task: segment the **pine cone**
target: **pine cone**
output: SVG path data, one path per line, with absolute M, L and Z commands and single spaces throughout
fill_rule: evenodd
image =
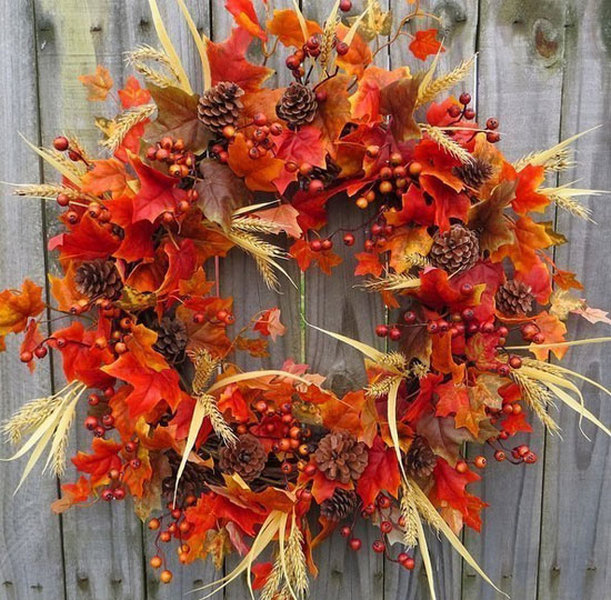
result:
M 308 123 L 312 122 L 316 114 L 318 107 L 316 96 L 312 89 L 298 82 L 293 82 L 286 90 L 276 106 L 276 113 L 279 118 L 287 122 L 290 127 L 295 128 Z
M 487 180 L 492 176 L 493 170 L 492 165 L 479 159 L 473 161 L 453 169 L 454 173 L 463 180 L 466 185 L 472 188 L 477 189 Z
M 181 502 L 189 495 L 193 495 L 197 497 L 208 488 L 208 482 L 212 474 L 212 470 L 199 466 L 191 461 L 187 461 L 179 482 L 178 495 Z M 162 490 L 165 495 L 173 495 L 176 483 L 176 478 L 179 466 L 182 460 L 181 456 L 172 450 L 166 453 L 169 462 L 171 470 L 171 475 L 163 479 L 162 484 Z
M 267 454 L 259 440 L 254 436 L 250 434 L 246 434 L 239 437 L 238 442 L 232 447 L 228 446 L 220 448 L 218 465 L 221 471 L 228 474 L 237 473 L 247 482 L 253 481 L 262 473 L 266 465 L 267 459 Z
M 200 97 L 198 107 L 198 115 L 199 119 L 205 126 L 216 134 L 220 135 L 226 125 L 236 126 L 239 115 L 243 105 L 239 98 L 244 94 L 244 90 L 238 85 L 232 82 L 221 82 L 209 89 Z
M 322 502 L 320 506 L 321 515 L 332 521 L 341 521 L 351 516 L 355 511 L 357 504 L 357 494 L 352 490 L 345 490 L 341 488 L 336 488 L 332 497 Z
M 115 266 L 114 262 L 100 259 L 95 260 L 82 263 L 78 268 L 75 275 L 75 282 L 77 290 L 84 295 L 91 299 L 98 298 L 106 298 L 112 300 L 116 299 L 120 296 L 123 286 L 121 278 Z
M 404 463 L 407 474 L 414 478 L 428 478 L 432 473 L 436 464 L 437 458 L 427 441 L 423 436 L 416 436 L 413 441 L 404 459 Z
M 168 362 L 176 362 L 181 358 L 188 342 L 188 337 L 186 328 L 183 322 L 178 319 L 173 319 L 168 317 L 164 317 L 161 323 L 154 325 L 154 329 L 158 334 L 158 339 L 154 346 L 155 350 L 164 356 Z
M 356 440 L 352 435 L 346 432 L 334 432 L 326 435 L 321 439 L 314 455 L 315 460 L 320 470 L 325 474 L 328 479 L 337 480 L 345 484 L 353 480 L 358 480 L 368 463 L 368 456 L 365 444 Z
M 499 288 L 496 294 L 496 306 L 502 313 L 509 316 L 520 315 L 526 315 L 531 311 L 534 298 L 531 287 L 524 283 L 513 280 L 509 280 Z
M 437 232 L 434 238 L 434 242 L 429 255 L 429 258 L 433 266 L 440 268 L 450 273 L 464 270 L 470 267 L 478 260 L 479 254 L 479 240 L 474 232 L 459 224 L 455 224 L 447 231 L 443 233 Z

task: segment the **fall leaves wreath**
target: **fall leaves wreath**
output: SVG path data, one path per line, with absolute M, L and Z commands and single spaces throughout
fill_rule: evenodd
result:
M 68 436 L 78 404 L 87 402 L 91 444 L 70 459 L 81 474 L 52 506 L 56 513 L 93 501 L 117 502 L 130 495 L 137 515 L 147 522 L 159 553 L 150 560 L 166 584 L 172 579 L 163 548 L 176 547 L 183 564 L 211 555 L 218 566 L 230 551 L 242 557 L 233 571 L 201 588 L 205 599 L 244 573 L 264 600 L 308 597 L 308 574 L 317 575 L 311 551 L 337 529 L 355 552 L 362 548 L 353 526 L 363 518 L 380 531 L 371 549 L 404 568 L 414 569 L 413 548 L 419 547 L 435 598 L 425 527 L 441 533 L 481 577 L 494 586 L 457 537 L 464 524 L 479 531 L 484 502 L 466 490 L 486 465 L 482 455 L 468 462 L 461 453 L 464 443 L 494 445 L 496 460 L 528 465 L 538 456 L 526 445 L 511 446 L 512 435 L 530 430 L 530 414 L 552 431 L 557 428 L 548 408 L 558 401 L 610 435 L 609 429 L 588 410 L 578 384 L 601 385 L 546 359 L 561 358 L 572 344 L 603 342 L 610 338 L 566 341 L 566 317 L 573 312 L 592 322 L 609 319 L 574 292 L 583 288 L 573 273 L 559 270 L 545 250 L 566 241 L 551 225 L 532 216 L 553 203 L 580 218 L 590 215 L 577 198 L 590 190 L 545 186 L 546 175 L 570 165 L 570 140 L 510 163 L 497 147 L 499 122 L 494 118 L 478 124 L 469 93 L 448 94 L 471 70 L 473 58 L 442 75 L 436 66 L 443 48 L 434 29 L 415 31 L 408 46 L 417 60 L 431 62 L 422 72 L 375 67 L 374 56 L 425 14 L 416 2 L 411 13 L 396 25 L 376 0 L 368 0 L 364 13 L 347 18 L 351 1 L 337 1 L 323 24 L 307 20 L 296 6 L 273 10 L 265 1 L 260 21 L 251 0 L 226 0 L 236 26 L 223 43 L 200 36 L 182 0 L 176 0 L 201 58 L 204 90 L 194 90 L 167 33 L 155 0 L 148 0 L 161 47 L 139 46 L 127 58 L 145 84 L 132 75 L 117 92 L 122 111 L 111 119 L 97 119 L 106 157 L 94 158 L 74 137 L 60 135 L 49 148 L 31 148 L 60 173 L 61 182 L 16 186 L 16 195 L 57 201 L 63 232 L 49 241 L 63 276 L 50 276 L 51 301 L 45 304 L 41 287 L 26 279 L 21 289 L 0 292 L 0 347 L 8 333 L 23 333 L 20 359 L 32 369 L 52 351 L 61 356 L 67 385 L 50 396 L 29 401 L 1 427 L 17 450 L 10 460 L 26 457 L 22 482 L 41 458 L 54 475 L 64 474 Z M 268 341 L 286 333 L 278 307 L 262 307 L 245 329 L 235 333 L 231 298 L 220 297 L 216 283 L 219 258 L 240 250 L 250 256 L 270 289 L 294 284 L 282 262 L 294 259 L 301 270 L 317 267 L 333 278 L 334 244 L 356 245 L 354 232 L 321 235 L 330 202 L 363 214 L 364 245 L 355 255 L 360 293 L 379 293 L 392 318 L 374 329 L 390 348 L 386 353 L 337 332 L 319 330 L 363 354 L 369 385 L 339 396 L 325 386 L 324 377 L 289 359 L 276 370 L 241 371 L 231 360 L 240 351 L 263 357 Z M 114 84 L 106 68 L 81 77 L 92 101 L 105 101 Z M 272 74 L 266 59 L 284 49 L 292 83 L 284 88 L 263 87 Z M 72 317 L 70 325 L 56 329 L 50 312 Z M 264 58 L 255 64 L 246 55 L 254 47 Z

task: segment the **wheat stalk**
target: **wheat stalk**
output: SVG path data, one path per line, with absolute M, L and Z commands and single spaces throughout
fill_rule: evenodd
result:
M 90 201 L 98 201 L 96 197 L 84 193 L 79 190 L 69 187 L 57 184 L 29 184 L 20 186 L 13 191 L 14 195 L 21 197 L 37 198 L 55 200 L 61 193 L 73 201 L 82 201 L 86 199 Z
M 70 149 L 78 154 L 84 161 L 88 163 L 92 162 L 93 158 L 88 152 L 77 137 L 73 135 L 69 135 L 68 137 Z
M 333 48 L 333 44 L 335 40 L 336 32 L 337 28 L 341 22 L 341 16 L 337 12 L 331 15 L 327 21 L 324 29 L 321 44 L 321 51 L 319 61 L 321 67 L 325 72 L 328 68 Z
M 450 72 L 430 82 L 429 84 L 419 88 L 416 104 L 416 108 L 431 101 L 440 94 L 445 91 L 450 89 L 462 81 L 467 75 L 471 69 L 475 60 L 475 55 L 469 59 L 462 62 L 460 65 Z
M 377 381 L 376 381 L 368 385 L 365 389 L 366 396 L 376 399 L 389 393 L 395 378 L 393 377 L 385 377 Z
M 133 50 L 126 53 L 126 61 L 130 64 L 134 65 L 134 62 L 151 61 L 159 63 L 163 65 L 178 81 L 178 75 L 174 69 L 169 57 L 165 53 L 146 44 L 142 44 Z
M 582 196 L 595 196 L 610 193 L 602 190 L 584 189 L 570 187 L 573 183 L 569 183 L 558 187 L 550 188 L 543 188 L 538 191 L 545 195 L 551 200 L 556 203 L 559 207 L 573 215 L 593 222 L 591 218 L 591 210 L 579 202 L 575 197 Z
M 453 157 L 465 164 L 471 163 L 473 159 L 472 155 L 464 148 L 450 137 L 444 133 L 442 129 L 422 122 L 420 125 L 421 130 L 428 135 L 440 147 Z
M 192 388 L 194 395 L 204 395 L 209 386 L 211 377 L 218 366 L 219 362 L 209 351 L 204 348 L 199 348 L 188 352 L 189 357 L 192 361 L 194 366 L 194 375 L 192 384 Z
M 283 570 L 280 557 L 278 556 L 275 561 L 273 568 L 263 588 L 261 595 L 261 600 L 277 600 L 280 586 L 281 586 L 283 578 Z
M 197 395 L 197 400 L 202 406 L 204 417 L 208 417 L 214 431 L 226 445 L 234 446 L 237 441 L 237 437 L 224 418 L 218 407 L 216 398 L 209 394 Z
M 309 586 L 306 567 L 306 558 L 303 551 L 303 546 L 304 540 L 302 532 L 295 522 L 295 517 L 293 514 L 293 520 L 291 529 L 287 543 L 287 552 L 286 561 L 288 574 L 291 580 L 291 587 L 300 597 L 305 598 L 308 592 Z
M 407 360 L 405 356 L 399 352 L 391 352 L 386 354 L 380 359 L 379 364 L 381 367 L 401 372 L 405 369 L 407 364 Z
M 232 220 L 231 226 L 235 229 L 244 232 L 266 234 L 275 234 L 279 232 L 280 228 L 278 224 L 270 220 L 254 217 L 239 217 Z
M 420 285 L 420 279 L 406 274 L 390 273 L 383 277 L 366 281 L 358 285 L 364 289 L 377 292 L 382 291 L 397 291 L 416 288 Z
M 33 431 L 52 413 L 63 400 L 62 395 L 51 395 L 53 396 L 35 399 L 22 406 L 22 407 L 0 426 L 0 429 L 12 445 L 18 445 L 24 436 Z
M 110 151 L 115 152 L 131 129 L 139 123 L 151 117 L 157 108 L 154 104 L 145 104 L 127 110 L 116 117 L 111 126 L 111 132 L 107 139 L 101 142 L 101 145 Z
M 418 509 L 414 500 L 413 493 L 409 481 L 404 481 L 403 486 L 403 491 L 400 503 L 400 509 L 403 520 L 403 535 L 404 545 L 409 548 L 417 546 L 418 542 L 418 534 L 417 519 L 419 519 Z
M 553 433 L 559 431 L 559 426 L 550 416 L 547 411 L 548 406 L 553 405 L 551 393 L 544 385 L 524 375 L 517 370 L 512 370 L 511 375 L 512 380 L 519 386 L 522 393 L 523 398 L 545 427 Z

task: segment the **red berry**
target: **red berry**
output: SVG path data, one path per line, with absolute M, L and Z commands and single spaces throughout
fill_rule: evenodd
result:
M 486 123 L 486 127 L 490 130 L 494 130 L 498 128 L 499 126 L 499 121 L 495 118 L 489 118 Z
M 506 455 L 504 451 L 500 450 L 496 450 L 494 454 L 494 458 L 499 462 L 501 462 L 505 460 L 506 459 Z
M 253 118 L 253 122 L 258 126 L 262 126 L 266 125 L 268 120 L 266 115 L 261 112 L 259 112 L 255 114 Z
M 491 322 L 485 322 L 487 323 L 483 323 L 480 327 L 481 332 L 486 334 L 490 334 L 494 332 L 494 324 Z
M 351 233 L 345 233 L 343 237 L 343 241 L 346 246 L 350 246 L 354 245 L 355 241 L 355 236 Z
M 464 321 L 471 321 L 474 317 L 474 313 L 473 309 L 467 308 L 462 311 L 461 316 Z
M 465 92 L 461 94 L 459 98 L 459 102 L 463 105 L 468 105 L 471 101 L 471 95 Z
M 29 363 L 33 358 L 33 353 L 29 351 L 25 351 L 20 354 L 20 358 L 21 362 L 25 363 Z
M 416 320 L 416 314 L 412 311 L 406 311 L 403 316 L 403 320 L 408 324 L 413 324 Z
M 114 496 L 113 490 L 109 489 L 105 489 L 102 493 L 101 495 L 102 499 L 109 502 L 113 500 Z
M 126 493 L 124 488 L 115 488 L 113 492 L 113 495 L 116 500 L 121 500 L 125 498 Z
M 341 536 L 346 538 L 350 536 L 351 532 L 351 528 L 348 526 L 343 526 L 340 530 L 340 532 Z
M 107 414 L 102 417 L 102 422 L 105 427 L 112 427 L 114 424 L 115 420 L 112 414 Z
M 160 520 L 158 518 L 154 518 L 149 521 L 148 526 L 150 530 L 158 530 L 161 524 Z
M 362 541 L 358 538 L 352 538 L 349 543 L 352 550 L 357 551 L 362 547 Z
M 389 327 L 383 324 L 379 324 L 381 325 L 376 326 L 375 332 L 378 337 L 385 337 L 388 335 L 389 331 Z
M 392 523 L 389 521 L 383 521 L 380 526 L 381 531 L 386 534 L 390 533 L 392 531 L 393 527 Z
M 318 252 L 322 250 L 322 241 L 319 239 L 315 239 L 310 242 L 310 249 L 315 252 Z
M 511 356 L 509 360 L 509 364 L 513 369 L 517 369 L 521 367 L 522 365 L 522 359 L 518 356 Z
M 453 104 L 448 109 L 448 115 L 453 118 L 457 118 L 461 113 L 462 111 L 459 105 Z
M 508 365 L 500 365 L 497 370 L 498 374 L 502 377 L 508 377 L 510 373 L 510 370 Z
M 536 463 L 538 458 L 536 454 L 533 452 L 529 452 L 523 457 L 525 462 L 528 464 L 532 464 Z
M 408 570 L 413 570 L 415 566 L 415 561 L 412 557 L 408 557 L 408 558 L 401 562 L 401 565 Z
M 500 141 L 501 137 L 499 133 L 497 132 L 488 132 L 486 135 L 487 141 L 491 143 L 496 143 Z
M 321 193 L 324 189 L 324 182 L 318 179 L 314 179 L 309 182 L 308 186 L 308 190 L 310 193 L 317 194 Z
M 163 561 L 161 557 L 157 555 L 155 555 L 150 559 L 149 563 L 152 568 L 156 569 L 161 567 L 163 563 Z
M 456 463 L 456 467 L 455 468 L 457 472 L 463 474 L 467 472 L 468 470 L 468 466 L 466 462 L 462 460 Z
M 319 104 L 323 103 L 327 100 L 328 94 L 327 90 L 319 89 L 315 92 L 316 99 Z
M 398 341 L 401 337 L 401 331 L 398 327 L 394 327 L 390 329 L 389 334 L 389 338 L 393 341 Z
M 339 6 L 340 10 L 343 12 L 349 12 L 352 8 L 352 4 L 351 0 L 341 0 Z
M 532 341 L 536 344 L 540 344 L 544 343 L 545 340 L 545 336 L 540 332 L 536 334 L 533 337 Z
M 374 552 L 379 553 L 383 553 L 385 550 L 385 545 L 383 541 L 379 540 L 375 540 L 372 544 L 372 548 Z
M 250 158 L 254 160 L 258 159 L 261 155 L 261 150 L 260 152 L 259 148 L 253 146 L 253 147 L 249 149 L 248 154 Z
M 476 115 L 475 111 L 471 109 L 467 109 L 464 111 L 464 115 L 465 119 L 470 120 L 474 119 Z
M 128 453 L 132 453 L 136 451 L 137 447 L 137 445 L 135 442 L 131 441 L 125 444 L 125 449 Z
M 69 147 L 69 141 L 66 137 L 62 136 L 59 136 L 54 139 L 53 144 L 54 148 L 59 151 L 62 152 L 66 151 Z
M 163 583 L 167 583 L 166 584 L 171 582 L 173 576 L 172 572 L 168 570 L 164 570 L 160 575 L 160 579 Z
M 273 123 L 270 127 L 270 134 L 275 137 L 280 135 L 282 133 L 283 129 L 282 125 L 281 124 L 276 122 L 277 123 Z
M 326 250 L 325 251 L 329 250 L 333 247 L 333 243 L 331 239 L 326 239 L 322 241 L 322 250 Z
M 377 502 L 379 507 L 382 508 L 389 508 L 391 504 L 391 501 L 389 497 L 383 494 L 379 494 Z
M 343 42 L 338 42 L 336 46 L 336 51 L 339 56 L 343 56 L 347 54 L 349 50 L 349 45 Z
M 460 291 L 462 295 L 470 295 L 473 291 L 473 285 L 469 283 L 465 283 L 461 285 Z
M 98 419 L 94 416 L 89 416 L 85 419 L 84 423 L 85 427 L 89 430 L 92 431 L 98 427 Z
M 312 477 L 317 471 L 317 467 L 313 464 L 310 464 L 305 467 L 304 471 L 305 475 Z
M 476 457 L 474 461 L 474 465 L 479 469 L 484 469 L 487 463 L 487 459 L 483 456 L 480 455 Z
M 98 438 L 102 438 L 105 436 L 106 430 L 103 426 L 97 426 L 93 431 L 94 436 Z
M 431 321 L 427 323 L 427 330 L 430 334 L 434 334 L 438 333 L 439 329 L 439 327 L 438 323 L 434 321 Z
M 204 322 L 205 320 L 205 315 L 202 313 L 195 313 L 193 316 L 193 322 L 197 324 L 200 324 Z

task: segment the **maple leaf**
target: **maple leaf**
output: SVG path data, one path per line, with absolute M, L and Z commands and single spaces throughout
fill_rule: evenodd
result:
M 170 367 L 164 357 L 153 348 L 158 338 L 158 334 L 154 331 L 141 324 L 137 324 L 131 328 L 129 335 L 125 339 L 128 350 L 132 353 L 139 363 L 144 364 L 156 371 L 160 372 Z
M 122 355 L 113 363 L 104 367 L 102 371 L 128 383 L 134 388 L 126 399 L 131 417 L 149 414 L 160 402 L 164 401 L 175 411 L 183 396 L 179 386 L 179 378 L 177 372 L 171 368 L 160 371 L 154 369 L 140 363 L 137 357 L 129 352 Z
M 341 56 L 338 55 L 335 63 L 347 72 L 351 76 L 361 77 L 370 63 L 372 62 L 373 56 L 369 44 L 357 33 L 353 38 L 349 46 L 348 52 Z M 350 29 L 346 26 L 340 23 L 336 31 L 337 38 L 341 41 L 346 37 Z
M 473 361 L 478 369 L 483 371 L 487 370 L 494 371 L 500 364 L 497 358 L 497 353 L 496 349 L 499 344 L 499 333 L 485 334 L 479 332 L 468 338 L 465 348 L 465 354 L 469 360 Z
M 409 45 L 409 49 L 415 57 L 421 60 L 426 60 L 429 55 L 434 55 L 440 52 L 445 52 L 445 49 L 437 39 L 438 29 L 429 29 L 427 30 L 420 30 L 415 33 L 414 38 Z
M 30 319 L 26 328 L 24 337 L 20 349 L 20 353 L 28 352 L 33 353 L 35 349 L 39 347 L 43 339 L 38 326 L 38 321 L 34 319 Z M 35 372 L 36 361 L 30 360 L 27 365 L 31 373 Z
M 89 454 L 79 451 L 72 461 L 78 470 L 89 474 L 92 488 L 102 485 L 106 485 L 111 482 L 108 473 L 113 469 L 120 470 L 122 462 L 118 454 L 122 448 L 122 444 L 109 440 L 101 438 L 94 438 L 92 442 L 92 447 L 93 453 Z
M 239 422 L 245 422 L 249 419 L 251 415 L 248 404 L 241 391 L 237 385 L 233 384 L 226 387 L 219 396 L 217 404 L 220 411 L 224 414 L 228 411 L 232 418 Z
M 539 328 L 540 332 L 544 337 L 544 344 L 551 344 L 555 342 L 562 342 L 566 341 L 564 337 L 567 331 L 566 325 L 555 315 L 550 314 L 546 311 L 541 311 L 533 321 L 535 325 Z M 529 345 L 529 349 L 539 360 L 544 361 L 548 360 L 550 351 L 553 352 L 558 359 L 562 359 L 569 348 L 565 346 L 541 349 L 533 343 Z
M 284 129 L 281 135 L 276 138 L 276 157 L 282 159 L 285 163 L 292 162 L 298 165 L 306 162 L 314 167 L 326 168 L 326 151 L 321 141 L 322 133 L 318 128 L 311 126 L 303 126 L 296 130 Z M 274 182 L 280 193 L 284 193 L 289 184 L 298 179 L 298 171 L 289 172 L 286 168 L 281 171 L 280 175 Z
M 109 92 L 113 86 L 113 80 L 108 69 L 98 64 L 94 73 L 79 76 L 78 79 L 88 90 L 88 101 L 105 101 Z
M 163 246 L 163 250 L 168 258 L 168 266 L 163 281 L 160 286 L 156 291 L 158 297 L 175 293 L 179 287 L 180 281 L 188 278 L 195 271 L 196 265 L 196 255 L 195 246 L 192 240 L 188 239 L 184 239 L 177 244 L 168 241 Z
M 77 224 L 71 227 L 70 232 L 57 235 L 49 240 L 48 247 L 51 251 L 56 249 L 60 251 L 60 260 L 64 265 L 71 260 L 93 260 L 97 258 L 105 258 L 113 254 L 120 245 L 120 241 L 105 227 L 86 212 Z
M 113 377 L 103 372 L 102 367 L 112 362 L 114 358 L 113 354 L 108 348 L 100 349 L 95 344 L 95 340 L 100 334 L 97 330 L 93 329 L 86 330 L 81 322 L 76 321 L 68 327 L 55 331 L 52 338 L 49 342 L 49 346 L 60 351 L 62 355 L 64 373 L 68 381 L 78 380 L 91 387 L 104 388 L 114 383 Z M 58 340 L 63 340 L 63 344 L 58 344 Z
M 330 275 L 332 267 L 336 266 L 342 262 L 341 257 L 329 250 L 314 252 L 307 241 L 303 239 L 299 239 L 290 247 L 289 252 L 296 260 L 299 267 L 302 271 L 307 270 L 313 262 L 320 268 L 323 273 Z
M 107 192 L 111 192 L 114 197 L 120 196 L 124 194 L 130 194 L 129 181 L 124 163 L 112 158 L 110 159 L 92 161 L 93 168 L 85 173 L 82 179 L 82 184 L 81 188 L 83 192 L 95 195 L 101 195 Z
M 177 308 L 177 315 L 186 325 L 189 338 L 189 349 L 204 347 L 215 355 L 223 355 L 230 347 L 231 343 L 226 334 L 226 326 L 215 318 L 219 310 L 227 310 L 230 314 L 232 307 L 232 298 L 217 298 L 213 297 L 187 302 Z M 194 323 L 193 318 L 194 312 L 203 313 L 205 318 L 203 323 Z
M 480 239 L 480 249 L 494 252 L 504 245 L 514 243 L 514 233 L 508 225 L 508 221 L 504 211 L 510 204 L 515 196 L 516 182 L 503 181 L 493 191 L 490 198 L 474 205 L 469 209 L 468 220 L 470 228 L 481 232 Z
M 362 77 L 360 78 L 356 92 L 350 98 L 353 118 L 369 123 L 381 120 L 381 90 L 397 80 L 410 76 L 408 67 L 401 67 L 391 71 L 373 65 L 366 69 Z
M 321 83 L 317 89 L 326 94 L 326 100 L 318 104 L 318 110 L 312 124 L 322 131 L 323 139 L 327 151 L 331 156 L 335 156 L 336 148 L 335 143 L 342 132 L 345 126 L 351 120 L 351 107 L 347 90 L 351 80 L 351 78 L 347 75 L 340 74 Z
M 197 110 L 199 99 L 197 94 L 191 95 L 178 88 L 172 87 L 161 88 L 149 83 L 151 95 L 158 109 L 158 115 L 154 122 L 150 124 L 147 130 L 147 135 L 156 140 L 166 136 L 183 139 L 187 148 L 196 154 L 206 149 L 210 136 L 210 132 L 199 119 Z
M 297 220 L 300 227 L 304 232 L 310 229 L 318 229 L 325 225 L 327 221 L 326 203 L 328 199 L 328 193 L 314 194 L 310 194 L 306 191 L 298 190 L 292 198 L 292 205 L 299 213 Z
M 257 90 L 265 80 L 269 78 L 274 72 L 272 69 L 251 63 L 244 57 L 252 39 L 248 32 L 240 28 L 234 28 L 229 38 L 222 43 L 208 42 L 207 47 L 207 52 L 210 65 L 212 82 L 213 86 L 222 81 L 231 81 L 236 83 L 246 92 Z
M 413 266 L 410 257 L 419 256 L 427 256 L 433 244 L 433 239 L 430 235 L 425 227 L 404 227 L 397 230 L 388 240 L 383 250 L 390 252 L 390 256 L 389 265 L 398 273 L 403 273 Z
M 611 320 L 609 317 L 609 312 L 601 309 L 586 306 L 584 307 L 572 310 L 571 312 L 578 315 L 582 317 L 592 324 L 600 323 L 611 324 Z
M 459 473 L 455 468 L 451 467 L 445 459 L 439 458 L 434 470 L 434 486 L 430 494 L 431 501 L 437 506 L 443 506 L 445 502 L 446 504 L 458 510 L 465 516 L 469 516 L 469 503 L 467 497 L 467 493 L 465 489 L 468 484 L 480 480 L 480 476 L 469 470 L 463 473 Z
M 519 217 L 514 226 L 515 243 L 511 244 L 507 244 L 500 247 L 495 252 L 491 253 L 491 259 L 495 262 L 500 262 L 504 257 L 509 257 L 517 270 L 521 272 L 525 273 L 535 266 L 539 260 L 535 251 L 553 246 L 554 241 L 550 236 L 544 223 L 536 223 L 529 217 Z
M 76 261 L 70 261 L 66 270 L 64 278 L 59 278 L 51 274 L 48 275 L 50 284 L 50 288 L 52 296 L 56 300 L 58 309 L 63 311 L 68 312 L 75 306 L 80 304 L 84 305 L 88 303 L 89 299 L 76 288 L 75 275 L 78 264 Z
M 186 191 L 178 188 L 176 179 L 168 176 L 145 164 L 138 157 L 132 157 L 131 163 L 139 178 L 141 185 L 140 189 L 133 200 L 133 222 L 145 220 L 153 223 L 163 212 L 176 210 L 178 203 L 186 197 Z
M 265 336 L 271 336 L 272 340 L 275 342 L 278 336 L 283 336 L 286 332 L 286 327 L 280 322 L 280 309 L 276 307 L 263 312 L 254 325 L 254 330 L 259 332 Z
M 73 505 L 87 501 L 91 492 L 91 487 L 88 480 L 85 476 L 80 476 L 76 483 L 61 484 L 62 496 L 51 504 L 51 509 L 54 514 L 61 514 L 73 506 Z
M 189 278 L 180 280 L 179 285 L 179 294 L 182 296 L 203 296 L 210 292 L 214 285 L 214 282 L 208 281 L 205 273 L 204 268 L 200 267 L 193 272 Z
M 420 184 L 423 190 L 433 198 L 434 214 L 433 222 L 439 227 L 442 232 L 449 230 L 451 224 L 449 219 L 454 218 L 466 222 L 469 209 L 471 205 L 470 199 L 466 194 L 458 193 L 451 187 L 435 176 L 425 175 L 420 175 Z
M 199 196 L 198 205 L 207 219 L 220 225 L 225 228 L 230 228 L 232 214 L 234 210 L 250 203 L 252 195 L 242 180 L 227 166 L 213 160 L 207 159 L 202 161 L 199 168 L 201 176 L 196 185 Z M 246 160 L 257 163 L 247 156 Z
M 29 318 L 38 316 L 44 309 L 45 305 L 42 299 L 42 288 L 38 286 L 28 279 L 25 279 L 22 285 L 21 291 L 5 290 L 0 293 L 0 339 L 9 333 L 18 333 L 22 331 L 26 328 Z
M 292 204 L 284 203 L 275 207 L 251 213 L 251 216 L 256 216 L 276 225 L 278 229 L 277 233 L 283 232 L 294 238 L 299 238 L 303 232 L 298 221 L 299 212 Z
M 480 260 L 472 267 L 453 278 L 453 285 L 459 290 L 464 284 L 470 284 L 475 287 L 485 285 L 485 287 L 479 299 L 479 303 L 473 307 L 474 313 L 474 317 L 480 322 L 485 322 L 489 320 L 494 316 L 495 310 L 495 296 L 498 289 L 505 279 L 505 274 L 502 265 L 485 260 Z
M 455 464 L 458 459 L 460 447 L 464 442 L 473 440 L 470 434 L 465 428 L 456 428 L 454 418 L 450 417 L 442 418 L 435 417 L 431 412 L 421 418 L 418 422 L 416 427 L 418 434 L 424 436 L 435 453 L 443 458 L 451 464 Z
M 275 158 L 272 154 L 268 153 L 257 159 L 250 158 L 249 153 L 249 148 L 246 142 L 246 139 L 242 133 L 238 133 L 228 148 L 228 163 L 234 173 L 240 177 L 243 177 L 246 185 L 251 191 L 263 191 L 272 192 L 276 191 L 276 187 L 273 182 L 279 177 L 284 168 L 284 161 Z
M 141 462 L 136 469 L 131 461 L 123 473 L 123 482 L 128 488 L 133 497 L 140 498 L 144 495 L 146 483 L 153 477 L 153 469 L 151 465 L 149 450 L 143 444 L 139 444 L 135 457 Z
M 137 78 L 132 75 L 130 75 L 127 79 L 123 89 L 118 90 L 119 98 L 124 109 L 127 109 L 149 103 L 151 99 L 151 93 L 147 90 L 141 87 Z
M 307 40 L 304 37 L 300 22 L 297 13 L 291 9 L 284 9 L 280 10 L 276 9 L 273 13 L 273 18 L 267 21 L 267 29 L 269 33 L 278 37 L 278 41 L 285 46 L 301 48 Z M 321 34 L 322 30 L 318 23 L 310 20 L 306 20 L 306 26 L 308 33 L 308 38 L 314 35 Z
M 475 285 L 472 291 L 468 294 L 463 294 L 453 278 L 452 281 L 447 272 L 436 268 L 426 268 L 420 275 L 420 287 L 410 293 L 419 298 L 420 301 L 427 306 L 434 309 L 441 309 L 446 306 L 451 308 L 452 310 L 475 306 L 480 302 L 481 296 L 485 287 L 485 283 Z
M 225 4 L 226 10 L 232 14 L 238 27 L 248 32 L 250 35 L 258 37 L 263 40 L 267 40 L 267 36 L 261 27 L 253 5 L 252 0 L 227 0 Z
M 527 165 L 518 173 L 517 186 L 515 190 L 515 197 L 512 201 L 512 207 L 517 214 L 523 215 L 528 212 L 532 211 L 539 212 L 544 212 L 550 201 L 547 196 L 536 192 L 545 179 L 545 168 L 541 166 Z
M 355 254 L 358 264 L 354 272 L 355 275 L 372 275 L 375 277 L 379 277 L 383 270 L 383 266 L 379 259 L 379 255 L 374 252 L 364 252 Z
M 552 290 L 552 279 L 547 265 L 537 257 L 537 259 L 530 269 L 526 272 L 520 271 L 516 273 L 514 278 L 530 287 L 531 292 L 538 303 L 544 305 L 548 303 Z
M 508 415 L 503 419 L 502 426 L 505 431 L 511 435 L 514 435 L 520 432 L 529 433 L 533 432 L 532 426 L 527 421 L 526 413 L 522 412 L 518 414 L 513 413 Z
M 363 428 L 361 422 L 361 413 L 367 403 L 367 399 L 363 390 L 348 392 L 341 400 L 334 395 L 329 394 L 325 396 L 325 401 L 318 405 L 320 410 L 325 428 L 332 430 L 349 430 L 355 437 L 359 438 L 363 433 Z
M 583 290 L 584 286 L 576 279 L 575 273 L 558 269 L 553 276 L 553 281 L 561 288 L 566 290 L 567 289 L 574 288 L 579 290 Z
M 404 77 L 391 83 L 383 88 L 380 93 L 380 111 L 383 115 L 387 115 L 391 116 L 391 129 L 394 136 L 397 141 L 404 141 L 415 138 L 421 138 L 420 128 L 414 118 L 414 112 L 420 80 L 418 78 Z
M 438 335 L 432 337 L 432 342 L 431 365 L 439 372 L 445 374 L 451 374 L 454 382 L 457 384 L 463 381 L 465 370 L 464 364 L 457 364 L 454 360 L 452 352 L 452 336 L 450 332 Z
M 375 438 L 372 448 L 368 448 L 368 464 L 358 481 L 356 490 L 362 501 L 364 506 L 368 506 L 375 503 L 376 498 L 380 492 L 385 491 L 396 497 L 401 480 L 397 456 L 394 448 L 387 447 L 379 436 Z

